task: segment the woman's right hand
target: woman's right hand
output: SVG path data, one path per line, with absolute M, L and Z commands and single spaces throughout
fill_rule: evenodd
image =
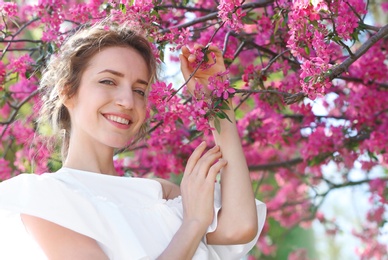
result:
M 183 225 L 188 222 L 196 222 L 203 230 L 204 233 L 213 220 L 214 216 L 214 186 L 217 175 L 223 167 L 227 164 L 226 160 L 222 159 L 222 155 L 219 146 L 214 147 L 203 154 L 206 148 L 206 143 L 202 142 L 193 152 L 188 161 L 181 184 L 181 192 L 183 204 Z

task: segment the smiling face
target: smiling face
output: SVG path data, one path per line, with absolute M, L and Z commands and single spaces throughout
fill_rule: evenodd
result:
M 142 56 L 135 50 L 129 47 L 107 47 L 93 56 L 88 63 L 87 67 L 82 75 L 80 84 L 76 94 L 65 102 L 70 114 L 72 128 L 71 129 L 71 138 L 75 138 L 77 145 L 97 147 L 99 144 L 114 148 L 121 148 L 126 146 L 138 132 L 144 121 L 146 116 L 146 100 L 145 93 L 147 89 L 149 78 L 149 74 L 147 66 Z

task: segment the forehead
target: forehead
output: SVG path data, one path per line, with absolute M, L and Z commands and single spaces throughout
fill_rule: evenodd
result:
M 127 76 L 132 76 L 136 75 L 140 78 L 147 80 L 149 76 L 149 70 L 145 60 L 139 52 L 133 48 L 129 47 L 106 47 L 97 52 L 89 61 L 85 72 L 87 71 L 92 72 L 96 72 L 100 70 L 108 69 L 117 71 Z

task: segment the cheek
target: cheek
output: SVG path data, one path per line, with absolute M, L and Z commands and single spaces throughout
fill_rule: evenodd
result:
M 135 103 L 138 113 L 141 117 L 141 118 L 145 118 L 146 112 L 146 98 L 137 98 L 135 102 Z

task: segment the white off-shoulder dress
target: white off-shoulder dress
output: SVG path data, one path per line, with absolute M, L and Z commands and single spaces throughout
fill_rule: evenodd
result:
M 181 197 L 171 200 L 164 200 L 161 184 L 154 180 L 141 178 L 112 176 L 67 168 L 62 168 L 57 172 L 40 175 L 30 174 L 22 174 L 4 182 L 0 183 L 0 259 L 8 260 L 41 259 L 47 259 L 37 244 L 25 229 L 20 217 L 20 213 L 32 215 L 50 221 L 96 240 L 110 260 L 156 259 L 165 249 L 182 223 L 183 214 Z M 221 245 L 207 245 L 205 237 L 200 244 L 193 259 L 201 260 L 212 259 L 241 259 L 255 244 L 264 224 L 266 213 L 266 207 L 262 202 L 257 201 L 259 231 L 255 239 L 248 244 L 227 246 Z M 216 216 L 221 207 L 220 198 L 220 187 L 216 184 L 214 209 Z M 217 226 L 217 217 L 208 228 L 208 232 L 214 231 Z

